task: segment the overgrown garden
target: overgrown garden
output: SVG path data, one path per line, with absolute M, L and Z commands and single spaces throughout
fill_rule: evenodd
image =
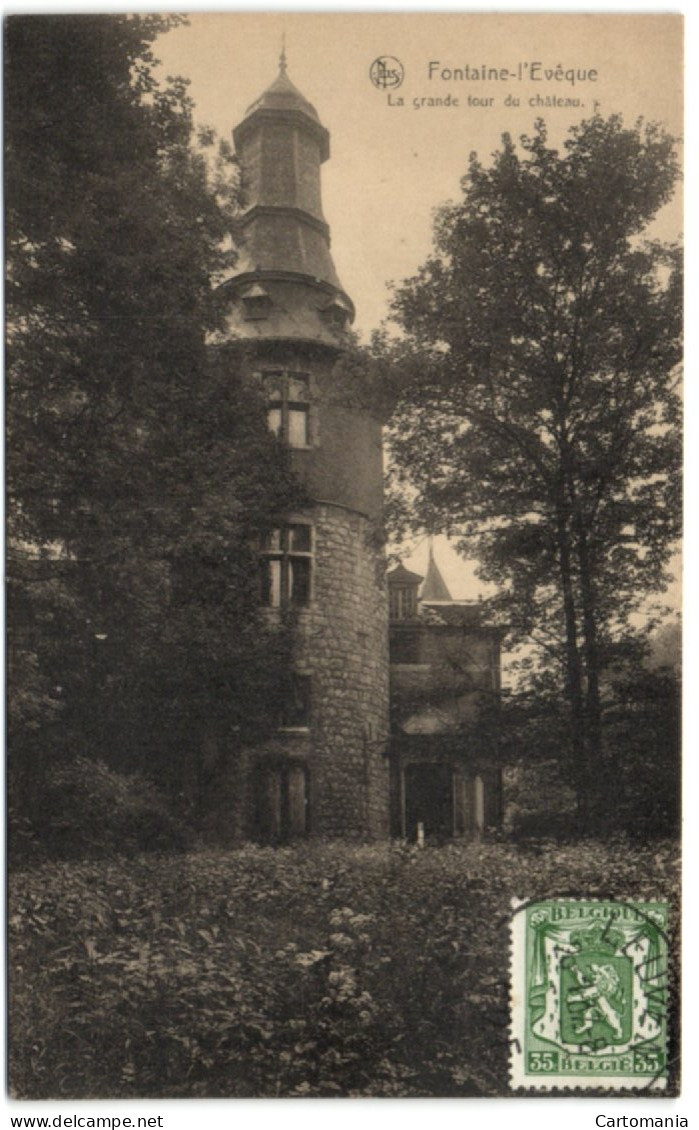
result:
M 136 859 L 49 864 L 13 876 L 9 919 L 14 969 L 11 1004 L 11 1083 L 19 1097 L 469 1096 L 508 1093 L 508 991 L 510 899 L 579 894 L 589 897 L 668 898 L 677 906 L 678 860 L 674 843 L 632 847 L 622 840 L 610 845 L 589 841 L 563 847 L 550 842 L 519 848 L 495 842 L 419 850 L 413 847 L 306 844 L 295 848 L 141 856 Z

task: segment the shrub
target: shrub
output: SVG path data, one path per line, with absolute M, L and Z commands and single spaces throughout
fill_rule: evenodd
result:
M 506 768 L 504 781 L 507 800 L 504 824 L 506 831 L 517 839 L 545 838 L 565 841 L 575 836 L 577 827 L 575 791 L 566 780 L 560 764 L 552 759 L 540 761 L 527 760 Z
M 47 854 L 56 859 L 114 856 L 118 854 L 130 855 L 144 851 L 183 850 L 191 839 L 184 825 L 174 818 L 164 797 L 153 783 L 141 773 L 121 774 L 99 761 L 79 758 L 72 763 L 56 767 L 49 774 L 41 795 L 40 808 L 32 814 L 31 822 L 35 838 Z

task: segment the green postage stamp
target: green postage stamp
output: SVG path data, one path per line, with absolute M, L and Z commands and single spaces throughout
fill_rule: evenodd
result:
M 513 914 L 511 932 L 511 1088 L 543 1091 L 567 1089 L 662 1090 L 666 1085 L 667 932 L 668 912 L 665 902 L 636 903 L 567 899 L 521 904 Z

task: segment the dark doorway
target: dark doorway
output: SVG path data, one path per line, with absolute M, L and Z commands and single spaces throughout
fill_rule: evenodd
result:
M 309 829 L 309 774 L 306 766 L 299 763 L 263 763 L 258 764 L 255 783 L 255 838 L 264 843 L 278 843 L 308 834 Z
M 423 824 L 425 837 L 429 839 L 438 840 L 450 838 L 453 834 L 453 799 L 452 766 L 440 764 L 415 764 L 406 766 L 404 771 L 405 783 L 405 832 L 407 839 L 412 841 L 416 839 L 418 822 Z

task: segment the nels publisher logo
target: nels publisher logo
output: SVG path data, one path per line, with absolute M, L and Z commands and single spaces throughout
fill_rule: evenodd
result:
M 392 56 L 384 55 L 375 59 L 371 65 L 369 73 L 373 85 L 380 90 L 394 90 L 402 85 L 405 75 L 405 71 L 401 61 Z

